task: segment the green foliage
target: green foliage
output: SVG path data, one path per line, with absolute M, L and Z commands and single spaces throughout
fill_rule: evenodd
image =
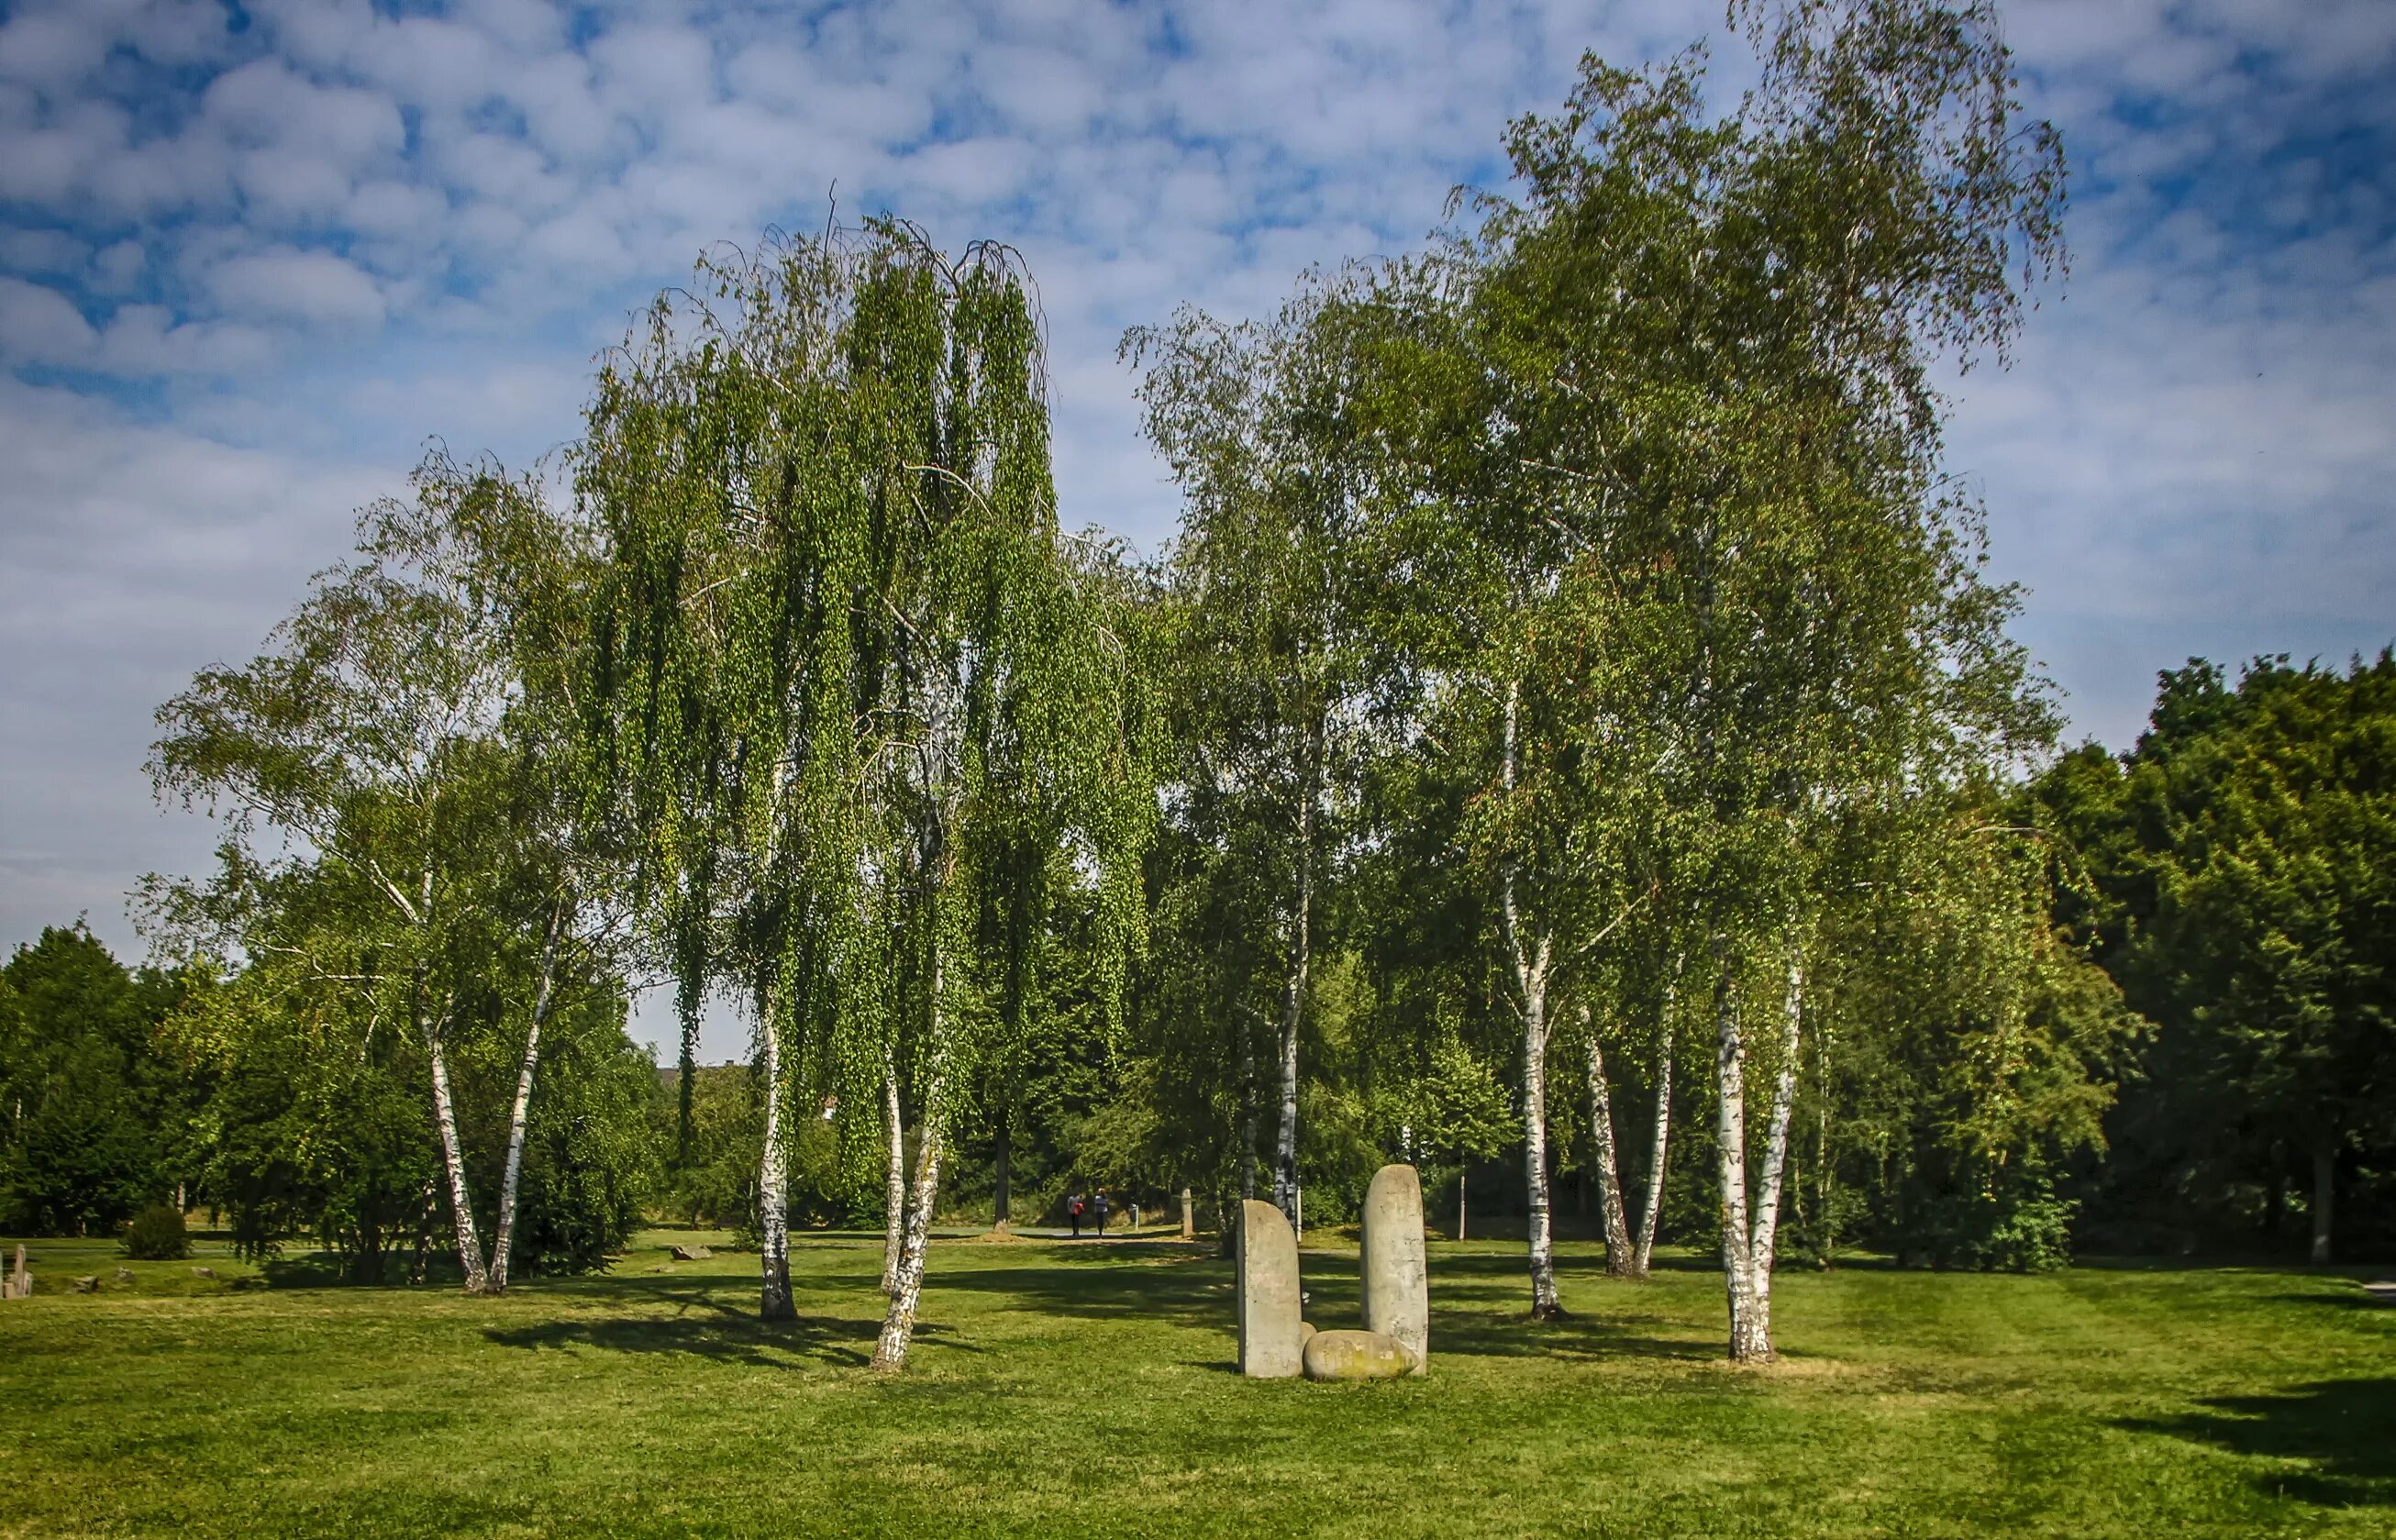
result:
M 135 1215 L 127 1225 L 122 1242 L 126 1256 L 139 1260 L 176 1260 L 189 1255 L 189 1243 L 183 1212 L 170 1204 L 153 1204 Z
M 172 1005 L 178 985 L 159 976 L 134 976 L 79 923 L 72 928 L 47 927 L 36 943 L 20 946 L 0 974 L 0 1225 L 31 1233 L 108 1233 L 174 1185 L 170 1135 L 179 1123 L 185 1097 L 152 1059 L 150 1039 L 155 1021 Z
M 2372 1173 L 2396 1165 L 2396 990 L 2389 939 L 2396 893 L 2389 876 L 2396 841 L 2396 664 L 2387 653 L 2344 670 L 2257 658 L 2231 687 L 2219 667 L 2199 660 L 2162 675 L 2150 729 L 2118 763 L 2091 748 L 2056 766 L 2035 787 L 2036 808 L 2066 835 L 2074 891 L 2063 913 L 2091 941 L 2135 1006 L 2159 1027 L 2119 1122 L 2116 1161 L 2092 1184 L 2091 1206 L 2110 1231 L 2136 1243 L 2294 1241 L 2278 1231 L 2310 1208 L 2324 1167 L 2333 1185 L 2369 1193 Z M 2396 1246 L 2396 1213 L 2366 1201 L 2347 1216 L 2362 1252 Z
M 1005 247 L 980 244 L 952 260 L 909 225 L 880 220 L 859 232 L 772 243 L 756 257 L 703 261 L 696 299 L 659 300 L 645 327 L 603 371 L 577 465 L 577 493 L 606 532 L 609 557 L 597 629 L 598 697 L 586 735 L 589 796 L 621 801 L 628 822 L 648 831 L 639 866 L 680 981 L 687 1029 L 705 989 L 722 983 L 756 1004 L 769 1045 L 804 1048 L 811 1080 L 860 1119 L 878 1108 L 885 1063 L 896 1063 L 925 1121 L 942 1127 L 1000 1038 L 1018 1030 L 1044 908 L 1062 886 L 1088 891 L 1096 907 L 1099 994 L 1115 1009 L 1125 952 L 1143 927 L 1137 859 L 1151 818 L 1146 697 L 1119 550 L 1062 532 L 1054 511 L 1038 330 L 1020 265 Z

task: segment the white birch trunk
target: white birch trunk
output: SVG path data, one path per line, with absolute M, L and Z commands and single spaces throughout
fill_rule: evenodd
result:
M 1622 1193 L 1607 1078 L 1599 1037 L 1584 1006 L 1583 1020 L 1589 1033 L 1587 1071 L 1591 1106 L 1591 1169 L 1600 1185 L 1602 1220 L 1606 1245 L 1608 1273 L 1619 1277 L 1634 1276 L 1633 1247 Z
M 1531 1314 L 1546 1320 L 1561 1314 L 1554 1274 L 1549 1176 L 1546 1166 L 1545 1063 L 1550 949 L 1548 936 L 1542 936 L 1534 950 L 1525 942 L 1517 899 L 1511 856 L 1506 857 L 1501 896 L 1506 936 L 1522 1000 L 1524 1036 L 1523 1114 L 1524 1126 L 1528 1267 L 1533 1292 Z M 1516 787 L 1520 682 L 1509 681 L 1506 698 L 1501 771 L 1502 784 L 1510 801 Z
M 783 1091 L 779 1026 L 769 1007 L 761 1013 L 765 1104 L 765 1128 L 760 1171 L 761 1319 L 771 1321 L 793 1319 L 795 1312 L 789 1279 L 787 1216 L 787 1156 L 781 1122 Z
M 934 942 L 930 984 L 931 1005 L 930 1042 L 932 1067 L 919 1118 L 919 1145 L 912 1195 L 908 1211 L 898 1266 L 872 1363 L 873 1370 L 887 1373 L 902 1369 L 912 1342 L 926 1261 L 929 1227 L 936 1201 L 942 1149 L 941 1115 L 945 1072 L 944 1004 L 941 996 L 943 972 L 939 943 Z
M 899 1268 L 872 1362 L 873 1369 L 889 1372 L 903 1368 L 912 1339 L 925 1276 L 930 1220 L 936 1202 L 943 1141 L 933 1118 L 927 1114 L 922 1122 L 912 1196 L 909 1203 Z
M 1796 1082 L 1804 983 L 1802 946 L 1793 951 L 1788 969 L 1780 1045 L 1781 1056 L 1767 1123 L 1766 1145 L 1752 1214 L 1748 1203 L 1745 1138 L 1744 1055 L 1736 987 L 1728 972 L 1725 948 L 1717 936 L 1716 958 L 1724 972 L 1718 987 L 1719 1073 L 1721 1078 L 1724 1264 L 1731 1308 L 1730 1356 L 1737 1362 L 1767 1362 L 1775 1357 L 1770 1327 L 1770 1291 L 1780 1201 Z
M 1293 942 L 1289 975 L 1285 983 L 1280 1042 L 1280 1117 L 1275 1153 L 1274 1204 L 1298 1224 L 1296 1159 L 1298 1109 L 1298 1037 L 1311 968 L 1311 920 L 1316 792 L 1311 766 L 1314 755 L 1310 748 L 1301 779 L 1304 800 L 1300 808 L 1298 896 L 1293 921 Z
M 1562 1314 L 1554 1272 L 1550 1180 L 1547 1169 L 1547 1123 L 1545 1114 L 1545 1052 L 1547 1044 L 1547 1006 L 1544 968 L 1530 970 L 1525 990 L 1524 1106 L 1525 1138 L 1524 1168 L 1526 1183 L 1528 1267 L 1533 1292 L 1531 1314 L 1547 1320 Z
M 1802 954 L 1795 954 L 1788 965 L 1780 1048 L 1781 1055 L 1768 1125 L 1766 1149 L 1756 1207 L 1751 1262 L 1752 1295 L 1768 1302 L 1795 1089 L 1805 978 Z
M 885 1050 L 884 1084 L 886 1145 L 885 1179 L 885 1245 L 881 1288 L 886 1297 L 897 1290 L 903 1237 L 907 1191 L 904 1154 L 903 1121 L 895 1057 Z
M 1716 994 L 1719 1182 L 1722 1220 L 1722 1243 L 1730 1321 L 1729 1355 L 1734 1361 L 1763 1361 L 1770 1358 L 1768 1322 L 1762 1319 L 1752 1294 L 1752 1234 L 1748 1200 L 1744 1086 L 1746 1051 L 1740 1021 L 1739 1001 L 1726 939 L 1717 934 L 1712 948 L 1717 973 Z
M 1667 1152 L 1672 1106 L 1675 1035 L 1668 1008 L 1666 1029 L 1661 1040 L 1655 1096 L 1656 1102 L 1645 1196 L 1635 1247 L 1631 1277 L 1647 1277 L 1657 1236 L 1667 1166 Z
M 562 898 L 552 909 L 544 942 L 539 980 L 511 1115 L 511 1129 L 490 1265 L 489 1290 L 502 1294 L 508 1284 L 521 1172 L 528 1123 L 528 1105 L 537 1068 L 540 1035 L 553 998 L 557 955 L 567 902 Z
M 1258 1093 L 1254 1024 L 1248 1020 L 1246 1008 L 1236 1006 L 1231 1014 L 1239 1034 L 1238 1061 L 1241 1082 L 1241 1109 L 1239 1131 L 1241 1171 L 1240 1193 L 1243 1201 L 1255 1200 L 1258 1167 Z M 1236 1226 L 1225 1227 L 1227 1236 L 1236 1230 Z
M 488 1288 L 488 1278 L 472 1211 L 441 1033 L 437 1027 L 428 1026 L 425 1030 L 434 1097 L 434 1108 L 463 1278 L 464 1293 L 482 1294 Z

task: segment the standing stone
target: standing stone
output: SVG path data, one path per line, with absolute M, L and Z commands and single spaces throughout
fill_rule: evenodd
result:
M 1428 1296 L 1424 1218 L 1418 1174 L 1411 1164 L 1390 1164 L 1379 1169 L 1371 1180 L 1364 1204 L 1360 1281 L 1365 1331 L 1385 1334 L 1399 1343 L 1412 1357 L 1411 1374 L 1426 1374 L 1428 1355 Z
M 0 1287 L 0 1298 L 27 1298 L 32 1292 L 33 1279 L 26 1267 L 26 1250 L 20 1242 L 15 1249 L 14 1268 Z
M 1186 1187 L 1180 1190 L 1181 1240 L 1191 1241 L 1195 1239 L 1194 1219 L 1192 1206 L 1191 1189 Z
M 1239 1320 L 1239 1361 L 1243 1375 L 1260 1378 L 1298 1377 L 1302 1372 L 1299 1273 L 1296 1238 L 1285 1216 L 1271 1203 L 1249 1199 L 1243 1203 L 1238 1253 Z

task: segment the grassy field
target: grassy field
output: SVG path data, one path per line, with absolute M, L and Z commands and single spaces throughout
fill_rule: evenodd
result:
M 605 1278 L 526 1284 L 505 1298 L 259 1283 L 228 1258 L 127 1266 L 102 1243 L 33 1242 L 39 1294 L 0 1307 L 0 1534 L 686 1535 L 2396 1535 L 2396 1316 L 2332 1270 L 2089 1267 L 2045 1278 L 1938 1275 L 1868 1268 L 1784 1275 L 1775 1291 L 1783 1363 L 1743 1372 L 1723 1364 L 1720 1278 L 1679 1258 L 1642 1286 L 1604 1280 L 1589 1249 L 1566 1248 L 1564 1322 L 1528 1323 L 1517 1245 L 1433 1243 L 1433 1370 L 1426 1380 L 1360 1386 L 1245 1382 L 1234 1374 L 1227 1265 L 1173 1243 L 948 1241 L 937 1245 L 914 1364 L 894 1382 L 863 1370 L 877 1321 L 878 1243 L 865 1237 L 802 1241 L 792 1252 L 802 1320 L 769 1329 L 754 1321 L 754 1257 L 671 1264 L 654 1235 Z M 1333 1248 L 1306 1255 L 1312 1321 L 1356 1324 L 1354 1255 Z M 51 1292 L 77 1273 L 103 1280 L 95 1296 Z

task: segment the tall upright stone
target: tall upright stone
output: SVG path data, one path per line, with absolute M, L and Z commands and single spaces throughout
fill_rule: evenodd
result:
M 21 1243 L 16 1247 L 13 1269 L 0 1284 L 0 1297 L 13 1299 L 29 1297 L 32 1291 L 33 1279 L 26 1266 L 26 1251 Z
M 1414 1356 L 1413 1374 L 1426 1373 L 1428 1358 L 1428 1286 L 1423 1207 L 1418 1174 L 1411 1164 L 1388 1164 L 1377 1172 L 1369 1184 L 1363 1211 L 1360 1282 L 1365 1330 L 1391 1337 Z
M 1285 1216 L 1271 1203 L 1248 1199 L 1242 1205 L 1238 1252 L 1239 1362 L 1243 1375 L 1260 1378 L 1298 1377 L 1302 1372 L 1301 1317 L 1298 1257 L 1295 1235 Z
M 1195 1239 L 1194 1218 L 1191 1189 L 1186 1186 L 1179 1192 L 1181 1240 L 1191 1241 Z

